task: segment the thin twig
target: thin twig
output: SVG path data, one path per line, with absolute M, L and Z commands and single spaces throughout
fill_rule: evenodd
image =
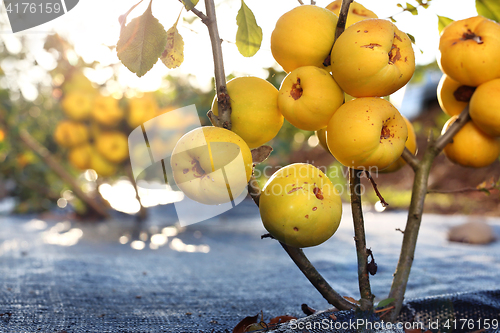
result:
M 489 186 L 491 187 L 479 188 L 472 188 L 474 187 L 469 188 L 465 188 L 453 190 L 447 190 L 431 189 L 427 191 L 427 194 L 453 194 L 460 193 L 477 192 L 481 192 L 495 190 L 499 190 L 498 186 Z
M 456 133 L 470 120 L 469 110 L 469 106 L 468 104 L 460 114 L 455 122 L 447 129 L 445 133 L 440 136 L 436 141 L 435 148 L 440 151 L 444 149 L 446 145 L 452 141 Z
M 298 0 L 298 2 L 301 4 L 299 5 L 304 5 L 303 1 L 302 0 Z
M 211 42 L 214 61 L 216 90 L 217 95 L 219 126 L 231 130 L 231 101 L 226 86 L 223 58 L 221 46 L 221 41 L 218 30 L 216 16 L 214 1 L 212 0 L 205 0 L 205 4 L 207 13 L 207 20 L 203 21 L 208 28 Z
M 354 226 L 355 241 L 358 265 L 358 279 L 360 294 L 361 294 L 360 307 L 361 311 L 370 311 L 373 307 L 373 301 L 374 297 L 371 292 L 368 268 L 368 258 L 369 254 L 366 247 L 366 242 L 363 217 L 360 188 L 361 188 L 360 175 L 363 171 L 357 170 L 351 168 L 349 169 L 350 191 L 351 203 Z
M 383 207 L 387 207 L 389 205 L 385 200 L 378 189 L 378 187 L 375 181 L 371 175 L 369 171 L 365 170 L 365 174 L 366 176 L 370 181 L 375 192 L 381 203 Z
M 415 171 L 417 167 L 420 160 L 405 147 L 403 152 L 401 156 L 410 167 Z
M 33 138 L 26 130 L 19 130 L 19 136 L 23 143 L 42 158 L 47 165 L 66 183 L 71 187 L 74 194 L 84 202 L 92 209 L 102 217 L 106 218 L 109 217 L 108 211 L 96 201 L 85 193 L 82 190 L 71 175 L 62 167 L 61 163 L 54 158 L 47 148 Z
M 352 304 L 334 290 L 333 289 L 320 274 L 307 258 L 301 249 L 289 246 L 280 242 L 280 243 L 290 257 L 303 273 L 311 283 L 321 294 L 327 301 L 330 304 L 341 310 L 346 310 L 355 309 L 356 305 Z
M 193 7 L 191 10 L 196 16 L 197 16 L 204 22 L 208 21 L 208 17 L 200 11 Z M 178 1 L 182 3 L 182 0 L 180 0 Z

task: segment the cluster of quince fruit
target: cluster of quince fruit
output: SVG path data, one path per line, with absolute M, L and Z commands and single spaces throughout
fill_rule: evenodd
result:
M 409 37 L 389 21 L 376 18 L 375 14 L 357 3 L 352 3 L 345 32 L 334 42 L 338 17 L 334 12 L 339 10 L 341 0 L 336 0 L 325 8 L 312 5 L 301 5 L 284 14 L 277 22 L 271 37 L 271 50 L 275 59 L 287 73 L 279 90 L 265 80 L 254 77 L 237 77 L 226 84 L 231 103 L 232 132 L 221 128 L 205 127 L 193 130 L 180 139 L 174 150 L 171 165 L 176 183 L 189 198 L 207 204 L 221 204 L 235 198 L 242 192 L 252 173 L 252 157 L 250 149 L 259 147 L 273 138 L 279 131 L 285 119 L 298 128 L 304 130 L 319 131 L 326 136 L 329 150 L 335 158 L 348 167 L 358 168 L 397 169 L 405 164 L 400 159 L 410 131 L 409 150 L 416 151 L 416 140 L 410 125 L 384 97 L 393 93 L 405 85 L 413 74 L 415 66 L 414 54 Z M 290 246 L 303 247 L 319 245 L 331 237 L 339 227 L 342 211 L 340 195 L 326 175 L 311 164 L 297 163 L 279 169 L 266 183 L 260 197 L 260 214 L 265 227 L 273 237 Z M 215 97 L 211 111 L 218 117 L 218 105 Z M 346 95 L 353 100 L 343 103 Z
M 415 69 L 415 59 L 410 38 L 388 20 L 378 19 L 374 13 L 354 1 L 350 6 L 345 31 L 335 40 L 337 22 L 342 0 L 336 0 L 324 8 L 312 5 L 303 5 L 295 8 L 280 17 L 271 36 L 271 50 L 275 59 L 288 73 L 281 85 L 278 100 L 279 110 L 290 123 L 300 129 L 316 131 L 321 144 L 343 165 L 350 168 L 373 171 L 396 171 L 406 163 L 400 157 L 406 145 L 412 153 L 416 153 L 416 138 L 412 126 L 385 97 L 402 88 L 411 78 Z M 260 211 L 265 228 L 277 239 L 290 246 L 305 247 L 321 244 L 334 234 L 340 223 L 342 206 L 339 194 L 328 179 L 319 169 L 307 164 L 294 164 L 279 170 L 265 185 L 260 200 Z
M 500 24 L 480 16 L 452 22 L 441 32 L 439 48 L 440 52 L 438 63 L 444 74 L 438 86 L 438 100 L 443 111 L 451 117 L 443 127 L 442 134 L 448 129 L 465 107 L 469 106 L 469 113 L 472 121 L 467 123 L 454 137 L 452 142 L 445 147 L 444 154 L 453 162 L 463 166 L 480 168 L 490 165 L 500 157 L 500 64 L 498 60 L 500 56 Z
M 63 85 L 63 95 L 60 104 L 65 116 L 57 125 L 54 134 L 54 140 L 61 147 L 67 149 L 67 157 L 71 165 L 79 170 L 93 169 L 101 177 L 113 176 L 117 173 L 121 164 L 128 159 L 129 154 L 128 143 L 128 135 L 129 131 L 162 112 L 153 96 L 146 94 L 141 97 L 136 97 L 121 101 L 111 96 L 104 96 L 95 88 L 87 77 L 82 72 L 74 72 Z M 128 108 L 123 107 L 122 104 L 128 104 Z

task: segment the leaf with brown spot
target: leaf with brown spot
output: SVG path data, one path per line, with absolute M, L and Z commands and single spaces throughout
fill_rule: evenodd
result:
M 167 32 L 167 42 L 164 50 L 160 58 L 163 63 L 170 69 L 176 68 L 180 66 L 184 60 L 184 42 L 182 37 L 177 30 L 177 26 L 180 15 L 179 16 L 174 24 Z
M 246 328 L 251 325 L 253 324 L 257 324 L 258 322 L 258 320 L 259 314 L 258 314 L 254 316 L 250 316 L 246 317 L 243 319 L 234 327 L 233 332 L 234 333 L 245 333 L 247 332 Z
M 270 155 L 273 150 L 274 149 L 270 146 L 264 145 L 257 148 L 251 150 L 253 162 L 254 164 L 258 164 L 261 163 L 267 159 Z

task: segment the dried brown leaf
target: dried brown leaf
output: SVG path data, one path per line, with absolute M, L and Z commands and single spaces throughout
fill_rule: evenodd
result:
M 258 314 L 254 316 L 250 316 L 246 317 L 243 319 L 234 327 L 233 332 L 234 333 L 244 333 L 248 331 L 246 330 L 249 325 L 256 324 L 258 321 L 259 314 Z
M 265 145 L 264 145 L 257 148 L 251 150 L 253 161 L 254 164 L 258 164 L 266 160 L 270 155 L 273 150 L 273 148 L 269 146 Z

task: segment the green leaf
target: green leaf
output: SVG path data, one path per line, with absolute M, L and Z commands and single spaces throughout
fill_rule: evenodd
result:
M 497 0 L 476 0 L 475 5 L 476 3 L 476 9 L 479 15 L 495 21 L 500 23 L 500 2 Z
M 180 66 L 184 59 L 184 42 L 182 37 L 179 33 L 177 29 L 178 18 L 174 25 L 167 31 L 167 41 L 165 49 L 160 58 L 163 63 L 170 69 L 176 68 Z
M 182 1 L 187 11 L 191 10 L 196 6 L 199 1 L 200 0 L 182 0 Z
M 438 28 L 440 34 L 446 26 L 453 22 L 453 20 L 447 17 L 437 15 L 438 19 Z
M 392 21 L 390 22 L 396 23 L 397 22 L 396 19 L 395 20 L 393 16 L 392 16 L 388 18 Z
M 256 54 L 256 53 L 260 48 L 262 40 L 262 29 L 258 25 L 256 21 L 255 17 L 253 13 L 243 0 L 241 2 L 241 7 L 238 12 L 236 19 L 238 27 L 236 35 L 236 44 L 240 53 L 246 57 L 250 57 Z
M 393 298 L 389 298 L 385 299 L 381 301 L 377 304 L 376 308 L 382 308 L 386 307 L 391 304 L 391 303 L 395 301 L 395 299 Z
M 418 15 L 418 11 L 416 7 L 408 3 L 406 3 L 406 6 L 405 11 L 409 11 L 412 15 Z
M 159 59 L 165 49 L 167 38 L 167 34 L 164 28 L 152 14 L 151 8 L 152 0 L 147 9 L 143 15 L 134 19 L 122 29 L 119 40 L 117 44 L 117 53 L 120 60 L 128 69 L 140 77 L 147 73 Z
M 406 33 L 409 38 L 414 45 L 415 43 L 415 37 L 412 35 L 408 33 Z

